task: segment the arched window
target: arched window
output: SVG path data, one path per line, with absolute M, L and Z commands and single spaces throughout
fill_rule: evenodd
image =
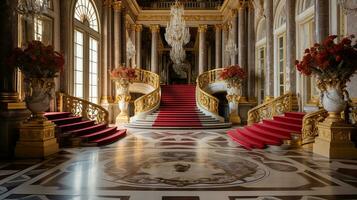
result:
M 74 95 L 77 97 L 87 99 L 94 103 L 98 103 L 99 89 L 98 85 L 99 81 L 98 79 L 99 69 L 99 40 L 100 36 L 99 29 L 99 22 L 97 12 L 93 3 L 91 0 L 77 0 L 75 5 L 74 14 L 74 47 L 74 60 L 73 64 L 74 68 Z
M 276 10 L 274 22 L 274 34 L 275 58 L 275 76 L 277 77 L 277 81 L 275 87 L 275 96 L 279 96 L 284 94 L 285 93 L 286 71 L 286 13 L 285 0 L 281 0 L 278 5 Z
M 265 83 L 264 79 L 265 81 L 266 60 L 266 22 L 265 18 L 262 18 L 258 23 L 257 30 L 257 34 L 256 39 L 257 37 L 256 48 L 256 73 L 257 83 L 256 83 L 258 94 L 257 92 L 258 102 L 262 103 L 264 99 Z
M 300 0 L 296 2 L 297 8 L 296 12 L 298 14 L 296 18 L 297 30 L 297 59 L 302 59 L 305 49 L 311 47 L 315 42 L 315 32 L 314 9 L 314 0 Z M 316 79 L 313 77 L 301 77 L 300 84 L 304 89 L 301 90 L 301 94 L 304 106 L 307 105 L 319 105 L 319 94 L 318 90 L 316 86 Z

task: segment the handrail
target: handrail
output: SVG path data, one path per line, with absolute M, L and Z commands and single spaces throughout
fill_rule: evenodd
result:
M 61 112 L 70 112 L 74 114 L 75 115 L 80 116 L 86 119 L 96 121 L 96 123 L 109 123 L 109 113 L 106 109 L 101 106 L 80 98 L 76 97 L 63 93 L 58 93 L 58 110 Z
M 138 83 L 142 83 L 147 84 L 151 86 L 156 89 L 151 92 L 142 96 L 134 101 L 135 111 L 135 115 L 152 110 L 160 104 L 161 94 L 160 82 L 160 78 L 158 74 L 145 70 L 139 69 L 135 69 L 135 72 L 137 76 L 135 80 L 132 82 Z
M 218 111 L 219 99 L 208 93 L 204 90 L 209 84 L 214 83 L 219 81 L 223 81 L 219 78 L 219 74 L 223 71 L 223 68 L 219 68 L 221 69 L 216 69 L 205 72 L 198 76 L 197 80 L 196 95 L 196 100 L 200 106 L 204 108 L 206 110 L 216 115 L 218 115 Z
M 292 111 L 293 103 L 293 97 L 292 93 L 288 93 L 279 97 L 259 105 L 255 107 L 248 111 L 248 125 L 262 121 L 264 119 L 272 119 L 274 116 L 282 114 L 286 112 Z
M 315 138 L 318 134 L 318 126 L 317 128 L 318 123 L 324 121 L 324 119 L 328 116 L 328 112 L 324 109 L 320 109 L 320 110 L 306 114 L 303 118 L 302 125 L 303 123 L 302 132 L 302 145 L 307 145 L 305 144 L 313 143 Z

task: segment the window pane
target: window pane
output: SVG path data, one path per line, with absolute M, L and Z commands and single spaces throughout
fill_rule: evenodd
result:
M 89 84 L 90 86 L 89 91 L 89 97 L 91 102 L 96 103 L 98 102 L 98 51 L 97 53 L 98 45 L 98 41 L 93 38 L 90 38 L 89 43 L 89 48 L 90 46 L 89 53 Z
M 79 32 L 80 31 L 75 30 L 74 47 L 74 73 L 75 95 L 76 97 L 83 98 L 83 83 L 84 85 L 83 76 L 83 33 Z

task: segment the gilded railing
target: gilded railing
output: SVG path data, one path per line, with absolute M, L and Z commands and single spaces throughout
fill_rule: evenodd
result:
M 292 111 L 293 103 L 293 96 L 290 92 L 279 97 L 262 104 L 259 105 L 249 110 L 248 115 L 248 125 L 262 121 L 264 119 L 272 119 L 274 116 L 284 114 L 282 113 Z
M 306 114 L 303 119 L 302 136 L 302 145 L 307 145 L 305 144 L 313 143 L 315 138 L 318 134 L 318 126 L 317 128 L 318 123 L 324 121 L 324 119 L 328 116 L 328 112 L 326 110 L 322 109 L 320 109 L 320 110 Z
M 61 112 L 70 112 L 74 114 L 75 115 L 80 116 L 86 119 L 96 121 L 96 123 L 109 123 L 108 117 L 109 115 L 108 111 L 101 106 L 90 102 L 83 99 L 68 95 L 69 94 L 62 93 L 58 93 L 58 110 Z
M 217 69 L 208 71 L 198 76 L 197 81 L 196 94 L 196 98 L 198 101 L 199 105 L 205 109 L 206 110 L 217 115 L 218 115 L 218 110 L 219 100 L 215 97 L 205 91 L 205 89 L 209 84 L 217 82 L 222 81 L 219 77 L 219 75 L 222 71 L 224 69 L 220 68 L 222 69 Z
M 147 84 L 153 87 L 154 89 L 153 91 L 149 93 L 142 96 L 134 101 L 135 111 L 135 115 L 136 115 L 143 112 L 147 112 L 153 109 L 159 105 L 160 104 L 161 94 L 160 83 L 160 79 L 159 75 L 149 71 L 138 69 L 136 69 L 136 74 L 137 76 L 134 82 Z

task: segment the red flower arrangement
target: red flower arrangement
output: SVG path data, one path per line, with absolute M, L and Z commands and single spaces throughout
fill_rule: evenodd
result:
M 120 66 L 117 68 L 113 69 L 110 73 L 110 75 L 111 79 L 115 80 L 122 79 L 128 79 L 130 81 L 134 80 L 137 76 L 135 73 L 135 69 L 128 67 L 124 66 Z
M 64 60 L 63 55 L 58 52 L 54 51 L 53 47 L 51 45 L 45 46 L 42 42 L 38 41 L 33 41 L 28 44 L 27 48 L 23 49 L 19 48 L 15 48 L 12 53 L 7 62 L 8 65 L 18 67 L 25 76 L 29 78 L 52 78 L 57 76 L 57 73 L 63 71 Z
M 353 35 L 343 38 L 339 43 L 335 43 L 336 35 L 331 35 L 324 40 L 322 44 L 317 43 L 312 47 L 305 50 L 305 55 L 301 61 L 296 61 L 296 67 L 298 71 L 307 76 L 313 75 L 317 77 L 321 81 L 334 79 L 335 80 L 348 81 L 350 77 L 354 74 L 357 69 L 357 42 L 353 46 L 352 41 L 355 36 Z
M 247 74 L 246 74 L 245 70 L 238 65 L 232 65 L 228 67 L 225 67 L 221 73 L 220 72 L 220 77 L 221 79 L 236 82 L 241 82 L 242 80 L 247 78 Z

